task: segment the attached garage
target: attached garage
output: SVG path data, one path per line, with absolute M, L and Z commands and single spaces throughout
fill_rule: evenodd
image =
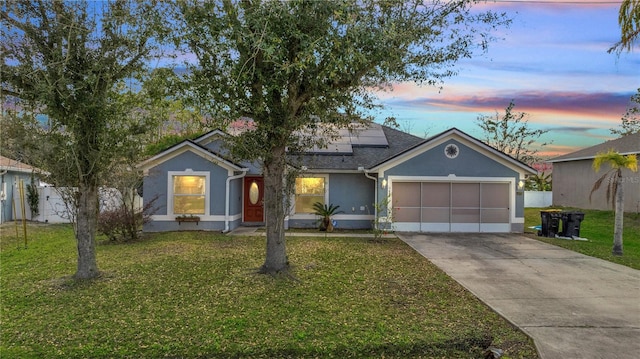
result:
M 380 217 L 387 227 L 397 231 L 429 232 L 522 232 L 524 228 L 524 181 L 526 176 L 537 173 L 532 168 L 495 149 L 457 129 L 451 129 L 424 141 L 407 150 L 372 167 L 370 173 L 377 173 L 378 191 L 375 198 L 385 205 Z
M 507 181 L 500 182 L 494 181 L 489 182 L 457 181 L 394 181 L 390 183 L 393 222 L 396 228 L 401 231 L 440 232 L 511 232 L 511 182 Z

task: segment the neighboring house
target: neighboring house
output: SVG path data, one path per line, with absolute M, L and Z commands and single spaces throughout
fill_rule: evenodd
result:
M 24 185 L 24 194 L 26 197 L 26 185 L 30 184 L 32 173 L 37 173 L 38 169 L 18 161 L 10 159 L 0 155 L 0 223 L 2 223 L 14 220 L 13 209 L 15 200 L 16 210 L 20 210 L 21 206 L 19 190 L 20 181 L 22 180 Z M 35 180 L 38 187 L 39 180 L 36 174 Z M 19 214 L 17 218 L 22 218 Z M 27 212 L 30 210 L 26 208 Z
M 399 231 L 452 232 L 522 232 L 524 228 L 524 203 L 523 188 L 525 175 L 535 174 L 535 170 L 455 128 L 441 133 L 426 140 L 385 126 L 373 124 L 354 131 L 340 130 L 340 138 L 324 149 L 316 148 L 290 159 L 300 172 L 290 203 L 290 211 L 285 221 L 286 228 L 306 228 L 316 226 L 317 218 L 312 208 L 315 202 L 338 205 L 343 212 L 334 216 L 338 228 L 371 228 L 376 216 L 392 223 L 392 229 Z M 157 198 L 155 204 L 159 209 L 144 227 L 145 231 L 202 230 L 230 231 L 242 225 L 260 225 L 265 221 L 262 200 L 263 181 L 259 166 L 230 160 L 225 155 L 223 141 L 226 133 L 216 130 L 195 139 L 182 142 L 142 162 L 139 166 L 144 172 L 144 202 Z M 199 222 L 184 222 L 184 215 L 199 217 Z M 375 209 L 386 202 L 390 204 L 379 213 Z
M 553 205 L 575 207 L 585 209 L 612 210 L 612 205 L 606 201 L 606 184 L 603 184 L 599 190 L 593 193 L 591 201 L 589 197 L 594 184 L 610 167 L 606 164 L 601 167 L 600 172 L 596 173 L 592 167 L 593 161 L 597 154 L 612 149 L 623 155 L 633 154 L 640 155 L 640 132 L 622 137 L 551 159 L 549 162 L 553 163 Z M 625 169 L 622 173 L 624 185 L 624 196 L 625 212 L 640 212 L 640 172 L 635 172 Z

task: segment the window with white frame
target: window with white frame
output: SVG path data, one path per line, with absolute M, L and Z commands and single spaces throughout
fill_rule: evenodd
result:
M 174 172 L 169 174 L 170 178 L 170 208 L 173 214 L 180 215 L 184 214 L 201 215 L 206 215 L 208 211 L 207 200 L 208 174 L 201 172 L 188 172 Z
M 326 177 L 302 177 L 296 178 L 295 189 L 295 213 L 314 213 L 313 204 L 319 202 L 325 204 L 325 199 Z

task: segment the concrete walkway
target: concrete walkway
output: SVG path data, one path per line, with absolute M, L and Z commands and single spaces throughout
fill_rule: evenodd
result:
M 399 237 L 465 287 L 494 310 L 519 327 L 533 338 L 542 358 L 582 358 L 632 359 L 640 358 L 640 271 L 580 254 L 515 234 L 416 234 L 400 233 Z

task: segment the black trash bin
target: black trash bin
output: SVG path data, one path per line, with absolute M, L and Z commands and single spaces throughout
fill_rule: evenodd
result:
M 540 236 L 550 237 L 554 237 L 560 230 L 560 221 L 562 217 L 562 212 L 555 210 L 551 210 L 547 211 L 541 211 L 541 230 L 539 233 Z
M 580 229 L 581 223 L 584 219 L 584 213 L 580 212 L 569 212 L 567 217 L 566 227 L 563 228 L 564 236 L 569 237 L 580 237 Z

